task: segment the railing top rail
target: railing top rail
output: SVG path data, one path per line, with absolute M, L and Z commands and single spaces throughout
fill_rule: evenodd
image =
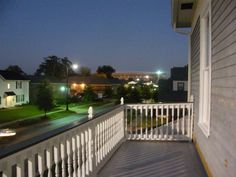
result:
M 165 105 L 171 105 L 169 106 L 174 105 L 190 105 L 194 103 L 192 102 L 183 102 L 179 103 L 155 103 L 147 104 L 143 103 L 133 104 L 126 104 L 124 105 L 129 107 L 130 106 L 150 106 Z
M 95 114 L 93 118 L 91 119 L 90 120 L 86 114 L 82 119 L 69 124 L 55 129 L 42 134 L 27 140 L 21 142 L 10 146 L 12 147 L 8 147 L 0 150 L 0 159 L 17 152 L 34 145 L 46 140 L 47 140 L 72 129 L 85 124 L 89 122 L 95 121 L 102 116 L 106 114 L 121 108 L 124 105 L 118 105 L 113 107 L 99 113 Z

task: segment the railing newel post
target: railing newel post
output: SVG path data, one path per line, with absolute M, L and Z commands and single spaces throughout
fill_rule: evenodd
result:
M 91 119 L 93 118 L 93 107 L 91 105 L 88 110 L 88 118 Z

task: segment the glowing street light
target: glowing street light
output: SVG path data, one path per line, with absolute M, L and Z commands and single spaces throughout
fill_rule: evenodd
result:
M 157 82 L 159 82 L 160 76 L 162 73 L 163 75 L 163 72 L 159 70 L 157 71 L 156 72 L 158 79 L 157 77 Z
M 65 86 L 61 86 L 60 89 L 63 93 L 66 89 L 66 87 Z

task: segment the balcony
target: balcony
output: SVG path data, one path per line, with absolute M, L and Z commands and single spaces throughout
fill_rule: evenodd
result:
M 123 176 L 195 176 L 201 177 L 206 175 L 192 143 L 193 117 L 192 103 L 178 103 L 176 104 L 145 104 L 119 105 L 112 110 L 101 115 L 95 116 L 89 115 L 89 119 L 81 124 L 68 126 L 60 131 L 51 132 L 49 137 L 41 138 L 33 143 L 7 153 L 1 153 L 0 166 L 0 176 L 5 177 L 31 177 L 35 176 L 46 177 L 59 177 L 63 176 L 76 177 L 95 176 L 104 177 L 112 176 L 116 177 Z

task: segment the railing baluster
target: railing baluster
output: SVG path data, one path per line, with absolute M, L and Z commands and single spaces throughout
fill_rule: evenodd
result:
M 88 140 L 88 131 L 87 129 L 84 133 L 85 137 L 84 135 L 84 141 L 85 155 L 85 174 L 88 175 L 89 173 L 89 155 Z
M 180 105 L 178 105 L 177 108 L 177 135 L 179 138 L 179 123 L 180 109 Z
M 148 137 L 148 106 L 145 106 L 145 115 L 146 119 L 145 128 L 145 138 L 147 141 Z
M 60 176 L 59 171 L 59 146 L 57 145 L 53 147 L 53 149 L 54 153 L 53 153 L 55 165 L 55 169 L 54 174 L 55 172 L 55 177 L 59 177 Z M 29 173 L 29 176 L 36 176 L 34 175 L 30 175 Z M 34 169 L 33 171 L 35 171 Z
M 81 177 L 81 144 L 80 139 L 81 141 L 79 134 L 77 134 L 76 137 L 76 141 L 77 155 L 77 166 L 78 164 L 77 171 L 77 176 L 80 177 Z
M 43 177 L 44 167 L 44 156 L 42 152 L 38 154 L 38 168 L 39 176 L 42 177 Z
M 135 115 L 136 119 L 135 130 L 135 137 L 137 140 L 138 136 L 138 106 L 135 107 L 136 110 Z
M 159 139 L 158 128 L 159 124 L 158 113 L 158 106 L 156 106 L 156 139 Z
M 140 139 L 144 138 L 143 137 L 143 125 L 142 127 L 143 123 L 143 106 L 141 106 L 141 111 L 140 109 L 141 113 L 141 117 L 140 130 Z
M 164 112 L 163 107 L 163 105 L 161 105 L 161 140 L 163 138 L 164 130 L 163 131 L 164 126 L 163 115 L 163 110 Z
M 185 105 L 183 105 L 183 113 L 182 126 L 182 135 L 185 135 Z
M 153 139 L 153 106 L 151 106 L 151 116 L 150 114 L 151 118 L 151 125 L 150 129 L 151 133 L 150 139 Z
M 72 172 L 73 177 L 76 177 L 77 173 L 76 175 L 76 165 L 77 167 L 76 158 L 76 139 L 74 135 L 72 138 L 72 160 L 73 174 Z
M 187 110 L 188 108 L 187 117 L 187 128 L 188 126 L 187 131 L 187 135 L 189 139 L 190 137 L 190 130 L 191 132 L 190 127 L 190 105 L 188 105 Z
M 25 177 L 24 160 L 23 162 L 21 158 L 21 161 L 17 164 L 16 169 L 16 173 L 17 177 Z
M 128 106 L 125 106 L 125 128 L 126 136 L 127 140 L 129 138 L 128 135 L 129 137 L 128 132 Z
M 131 135 L 133 135 L 132 131 L 133 131 L 132 121 L 134 120 L 132 120 L 133 116 L 132 118 L 133 114 L 133 108 L 131 105 L 130 114 L 130 122 L 129 120 L 130 128 L 130 138 L 131 140 L 133 136 Z
M 171 117 L 172 123 L 171 121 L 172 127 L 171 125 L 172 129 L 171 131 L 172 137 L 173 140 L 174 138 L 174 127 L 175 129 L 174 124 L 174 114 L 175 110 L 174 112 L 175 108 L 174 105 L 171 107 L 172 111 Z
M 166 139 L 169 139 L 169 105 L 167 105 L 166 110 Z
M 62 142 L 60 144 L 60 148 L 61 152 L 60 150 L 61 160 L 61 165 L 62 177 L 66 177 L 66 164 L 65 159 L 66 161 L 65 157 L 66 159 L 65 154 L 66 154 L 65 149 L 65 144 L 66 143 Z
M 48 175 L 46 176 L 51 177 L 52 177 L 52 170 L 51 172 L 52 164 L 52 149 L 50 148 L 49 147 L 46 151 L 46 166 L 48 171 Z
M 82 159 L 81 164 L 81 176 L 84 177 L 85 177 L 85 164 L 86 166 L 85 162 L 86 164 L 85 160 L 86 161 L 85 157 L 86 159 L 85 155 L 86 151 L 85 153 L 85 136 L 83 132 L 81 134 L 81 149 L 82 157 L 81 161 Z

